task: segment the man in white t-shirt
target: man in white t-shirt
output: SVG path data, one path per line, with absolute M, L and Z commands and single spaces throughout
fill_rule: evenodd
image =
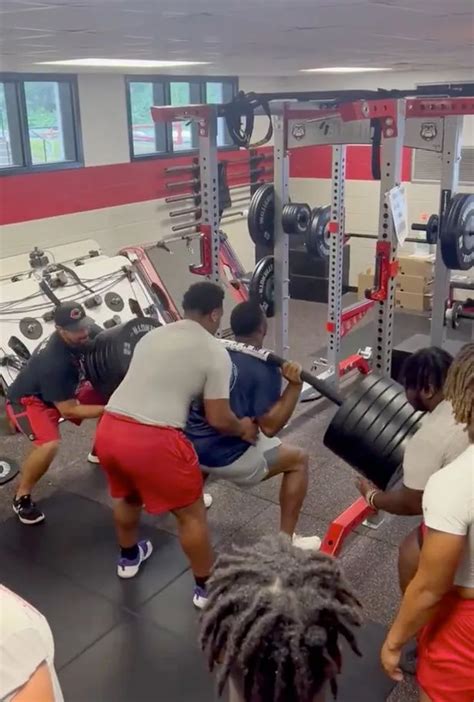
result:
M 54 642 L 51 630 L 45 617 L 27 602 L 0 584 L 0 702 L 14 702 L 19 698 L 33 702 L 63 702 L 63 697 L 54 666 Z
M 466 450 L 448 465 L 429 478 L 423 495 L 424 539 L 418 570 L 407 588 L 399 611 L 382 649 L 382 664 L 389 676 L 398 681 L 402 679 L 400 661 L 403 647 L 413 637 L 417 636 L 418 648 L 417 680 L 420 687 L 420 702 L 472 702 L 474 698 L 474 446 L 472 442 Z M 445 397 L 451 401 L 455 418 L 473 443 L 474 439 L 474 343 L 463 347 L 451 366 L 444 389 Z
M 190 562 L 195 580 L 193 600 L 195 607 L 203 608 L 206 600 L 206 583 L 213 561 L 212 551 L 202 496 L 203 480 L 196 452 L 184 433 L 191 402 L 202 396 L 208 423 L 222 433 L 239 437 L 250 444 L 256 441 L 257 427 L 250 417 L 237 418 L 229 405 L 229 390 L 232 365 L 229 354 L 221 343 L 214 338 L 222 318 L 224 293 L 219 286 L 209 282 L 201 282 L 190 287 L 183 299 L 185 319 L 156 329 L 145 335 L 137 345 L 125 378 L 110 398 L 97 429 L 95 444 L 96 453 L 107 476 L 112 497 L 117 499 L 114 511 L 116 531 L 121 551 L 117 569 L 118 577 L 129 578 L 137 574 L 142 563 L 152 554 L 152 544 L 149 540 L 138 541 L 138 528 L 142 507 L 151 514 L 172 512 L 177 520 L 180 543 Z
M 469 443 L 468 435 L 464 427 L 456 422 L 451 402 L 444 398 L 443 388 L 452 360 L 451 355 L 445 351 L 436 347 L 430 347 L 416 352 L 407 359 L 402 370 L 401 380 L 404 385 L 408 399 L 415 409 L 426 412 L 419 429 L 407 444 L 403 464 L 403 485 L 397 489 L 385 491 L 378 490 L 368 481 L 362 478 L 357 479 L 357 485 L 362 495 L 366 497 L 372 493 L 372 502 L 377 509 L 396 515 L 421 515 L 423 511 L 422 504 L 423 492 L 430 476 L 450 463 L 466 449 Z M 399 570 L 400 586 L 403 592 L 417 570 L 421 543 L 420 529 L 416 527 L 401 544 L 399 552 Z

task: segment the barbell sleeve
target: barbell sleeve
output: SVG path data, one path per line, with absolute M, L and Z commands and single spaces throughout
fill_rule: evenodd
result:
M 198 200 L 200 199 L 200 195 L 196 193 L 187 194 L 165 197 L 165 203 L 170 204 L 178 202 L 183 202 L 189 200 L 194 200 L 196 205 L 198 204 Z
M 421 231 L 426 232 L 427 226 L 427 224 L 425 223 L 412 223 L 411 225 L 411 229 L 415 231 Z

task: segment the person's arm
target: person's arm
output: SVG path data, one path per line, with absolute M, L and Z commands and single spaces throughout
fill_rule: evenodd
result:
M 428 530 L 423 542 L 418 570 L 406 591 L 398 614 L 388 634 L 382 650 L 382 663 L 388 675 L 397 681 L 403 677 L 399 665 L 402 647 L 412 637 L 429 621 L 436 611 L 442 598 L 453 586 L 456 571 L 464 550 L 471 516 L 467 508 L 469 496 L 452 475 L 453 468 L 449 466 L 430 478 L 426 487 L 423 502 L 424 520 Z
M 54 403 L 61 415 L 65 419 L 80 419 L 99 418 L 103 413 L 104 409 L 104 405 L 82 405 L 75 398 L 63 401 Z
M 235 415 L 231 408 L 229 399 L 230 393 L 230 382 L 232 370 L 232 364 L 229 353 L 221 346 L 210 360 L 203 396 L 204 411 L 207 422 L 215 429 L 221 433 L 242 438 L 250 443 L 254 443 L 257 436 L 258 428 L 254 422 L 248 417 L 240 419 Z
M 35 671 L 22 688 L 11 698 L 11 702 L 55 702 L 53 685 L 50 673 L 47 665 L 44 661 Z
M 443 597 L 452 587 L 456 570 L 460 561 L 466 542 L 466 535 L 450 534 L 428 529 L 423 544 L 418 571 L 406 590 L 399 612 L 387 636 L 382 651 L 382 664 L 388 675 L 395 680 L 401 680 L 403 676 L 399 666 L 399 660 L 403 646 L 430 620 L 435 613 Z
M 264 415 L 258 417 L 257 422 L 261 430 L 266 436 L 271 437 L 276 436 L 284 427 L 291 417 L 300 398 L 302 384 L 301 377 L 301 366 L 293 362 L 286 362 L 281 369 L 282 376 L 289 382 L 279 398 Z
M 422 505 L 423 491 L 410 489 L 404 485 L 400 488 L 387 491 L 377 490 L 376 486 L 368 480 L 360 477 L 356 479 L 356 485 L 362 496 L 366 499 L 368 494 L 375 489 L 377 491 L 372 499 L 372 503 L 375 509 L 384 511 L 392 514 L 404 516 L 417 515 L 422 514 Z

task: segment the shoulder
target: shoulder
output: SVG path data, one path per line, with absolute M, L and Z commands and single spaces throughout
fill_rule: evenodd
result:
M 17 634 L 22 631 L 32 629 L 32 622 L 43 620 L 43 616 L 31 605 L 13 592 L 0 585 L 0 607 L 2 614 L 2 624 L 1 631 L 2 639 L 9 636 Z
M 446 504 L 451 502 L 468 501 L 473 499 L 472 490 L 472 484 L 474 477 L 474 445 L 471 445 L 453 461 L 441 469 L 431 476 L 426 487 L 425 496 L 426 503 L 429 504 L 431 500 L 442 501 Z

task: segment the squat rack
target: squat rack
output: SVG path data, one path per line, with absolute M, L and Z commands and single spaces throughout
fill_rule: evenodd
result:
M 448 204 L 458 184 L 463 114 L 474 114 L 474 100 L 470 98 L 417 98 L 358 100 L 333 107 L 323 107 L 317 102 L 273 102 L 275 222 L 274 233 L 275 289 L 275 351 L 279 356 L 289 357 L 289 240 L 283 229 L 281 219 L 282 208 L 289 201 L 289 149 L 318 145 L 331 145 L 333 150 L 331 196 L 329 293 L 327 327 L 328 333 L 328 371 L 324 376 L 338 384 L 341 340 L 347 329 L 347 322 L 364 314 L 371 305 L 376 306 L 376 324 L 373 360 L 374 368 L 383 375 L 390 375 L 393 333 L 395 278 L 397 271 L 396 257 L 398 241 L 386 194 L 401 184 L 403 146 L 442 153 L 441 197 L 439 209 L 440 227 Z M 380 127 L 380 189 L 378 234 L 376 246 L 376 278 L 368 301 L 363 301 L 344 310 L 342 306 L 342 266 L 345 237 L 345 215 L 344 200 L 346 144 L 372 144 L 375 125 Z M 151 107 L 154 122 L 186 121 L 198 124 L 202 222 L 199 229 L 209 243 L 210 259 L 207 263 L 211 281 L 219 282 L 219 214 L 218 161 L 216 137 L 219 107 L 214 105 Z M 442 346 L 444 335 L 444 306 L 449 293 L 450 272 L 444 264 L 439 245 L 436 254 L 431 343 Z

